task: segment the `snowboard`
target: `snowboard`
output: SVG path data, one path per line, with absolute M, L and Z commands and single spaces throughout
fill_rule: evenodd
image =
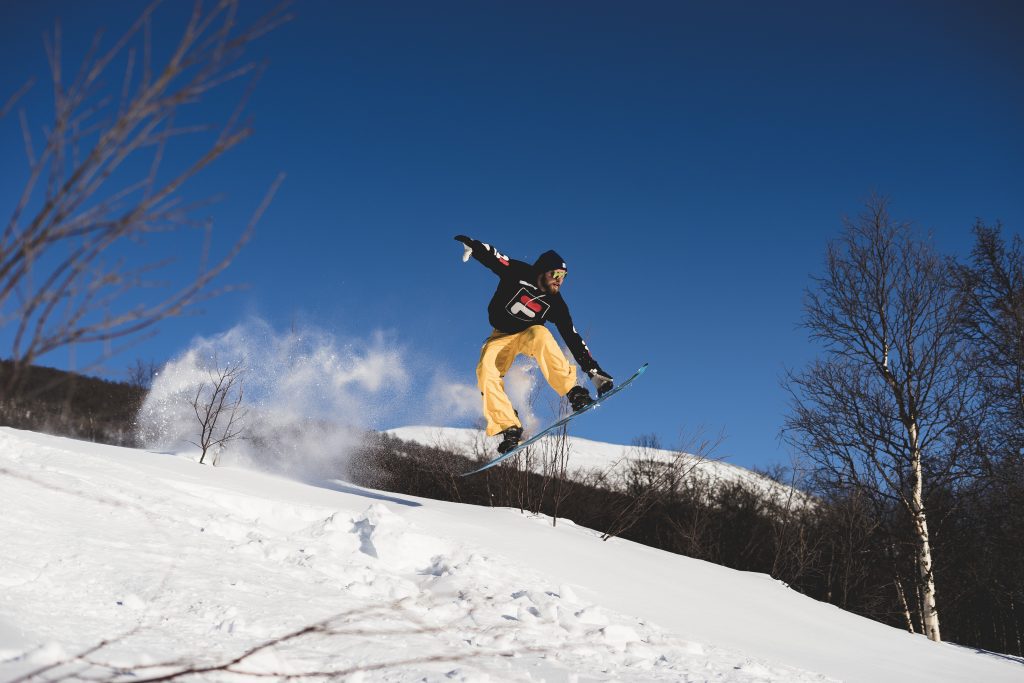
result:
M 474 470 L 465 473 L 460 476 L 469 476 L 486 470 L 515 455 L 553 431 L 567 424 L 576 417 L 599 406 L 616 394 L 624 389 L 646 371 L 649 363 L 644 363 L 634 374 L 624 381 L 618 384 L 601 396 L 593 403 L 579 410 L 566 415 L 524 441 L 509 451 L 495 458 Z

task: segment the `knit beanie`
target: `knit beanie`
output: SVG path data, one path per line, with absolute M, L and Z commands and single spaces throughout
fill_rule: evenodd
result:
M 551 249 L 540 255 L 533 265 L 534 268 L 537 273 L 544 273 L 552 270 L 561 269 L 567 270 L 567 266 L 561 256 Z

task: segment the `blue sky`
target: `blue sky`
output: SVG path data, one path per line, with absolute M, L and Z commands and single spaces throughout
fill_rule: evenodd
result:
M 940 250 L 963 255 L 971 248 L 970 228 L 978 217 L 1019 233 L 1024 222 L 1024 10 L 1015 2 L 638 2 L 308 2 L 294 4 L 295 19 L 255 45 L 252 55 L 269 65 L 248 108 L 256 133 L 188 191 L 225 196 L 210 214 L 228 231 L 247 217 L 279 171 L 288 176 L 252 242 L 223 280 L 249 287 L 205 305 L 203 314 L 167 323 L 156 336 L 108 363 L 112 375 L 138 357 L 162 361 L 183 350 L 193 336 L 214 334 L 253 314 L 284 330 L 298 319 L 355 339 L 383 331 L 418 367 L 441 369 L 460 381 L 471 383 L 494 281 L 487 269 L 462 262 L 453 234 L 467 233 L 525 261 L 552 247 L 567 259 L 570 275 L 562 292 L 601 366 L 622 379 L 645 360 L 652 371 L 596 419 L 580 419 L 573 430 L 578 436 L 625 443 L 641 434 L 657 434 L 668 447 L 701 425 L 728 434 L 718 454 L 746 467 L 789 461 L 777 438 L 788 401 L 778 382 L 786 367 L 800 367 L 816 354 L 798 324 L 808 276 L 821 271 L 825 245 L 873 191 L 890 196 L 893 214 L 932 232 Z M 143 6 L 135 2 L 45 2 L 4 4 L 0 26 L 1 100 L 29 75 L 47 75 L 41 35 L 61 15 L 67 62 L 83 53 L 96 28 L 107 26 L 109 41 Z M 0 207 L 12 206 L 25 164 L 16 116 L 0 121 Z M 183 23 L 192 3 L 170 3 L 158 10 L 158 34 Z M 48 90 L 37 85 L 23 104 L 31 112 L 45 112 Z M 208 111 L 223 116 L 231 107 L 214 99 Z M 66 352 L 45 360 L 57 366 L 69 363 Z

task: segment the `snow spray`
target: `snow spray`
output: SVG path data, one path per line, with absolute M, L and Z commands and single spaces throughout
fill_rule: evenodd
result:
M 221 455 L 220 464 L 249 465 L 303 479 L 344 476 L 347 457 L 358 444 L 365 429 L 373 428 L 397 408 L 411 383 L 402 348 L 382 334 L 375 334 L 368 340 L 344 341 L 313 327 L 279 334 L 267 322 L 253 319 L 213 337 L 195 339 L 189 349 L 165 365 L 156 376 L 136 420 L 140 439 L 148 448 L 178 453 L 194 449 L 200 428 L 191 402 L 201 385 L 229 365 L 242 366 L 243 437 L 230 442 Z

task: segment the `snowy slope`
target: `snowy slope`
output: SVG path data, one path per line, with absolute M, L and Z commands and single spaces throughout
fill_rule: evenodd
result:
M 666 462 L 678 462 L 686 470 L 693 468 L 693 473 L 715 483 L 740 483 L 765 495 L 785 498 L 795 493 L 793 489 L 747 469 L 712 459 L 704 459 L 663 449 L 638 449 L 632 446 L 612 444 L 568 436 L 569 452 L 568 472 L 599 472 L 622 473 L 630 461 L 640 457 Z M 488 448 L 490 457 L 498 456 L 494 449 L 499 438 L 487 439 L 481 430 L 445 427 L 421 426 L 408 426 L 386 430 L 390 434 L 403 440 L 452 450 L 471 457 L 482 448 Z M 533 447 L 542 452 L 544 441 Z M 803 500 L 805 495 L 797 493 L 797 497 Z M 539 461 L 534 465 L 539 469 Z
M 9 680 L 109 641 L 73 666 L 51 669 L 35 680 L 51 680 L 65 674 L 137 681 L 174 670 L 181 662 L 212 666 L 330 616 L 318 631 L 262 649 L 234 667 L 248 674 L 203 673 L 198 680 L 268 680 L 265 675 L 339 671 L 338 680 L 439 681 L 1021 681 L 1023 663 L 909 635 L 803 597 L 763 575 L 738 572 L 619 540 L 602 542 L 589 529 L 522 516 L 511 510 L 470 507 L 358 489 L 338 481 L 312 486 L 245 470 L 200 466 L 185 457 L 97 445 L 2 428 L 0 444 L 0 680 Z

